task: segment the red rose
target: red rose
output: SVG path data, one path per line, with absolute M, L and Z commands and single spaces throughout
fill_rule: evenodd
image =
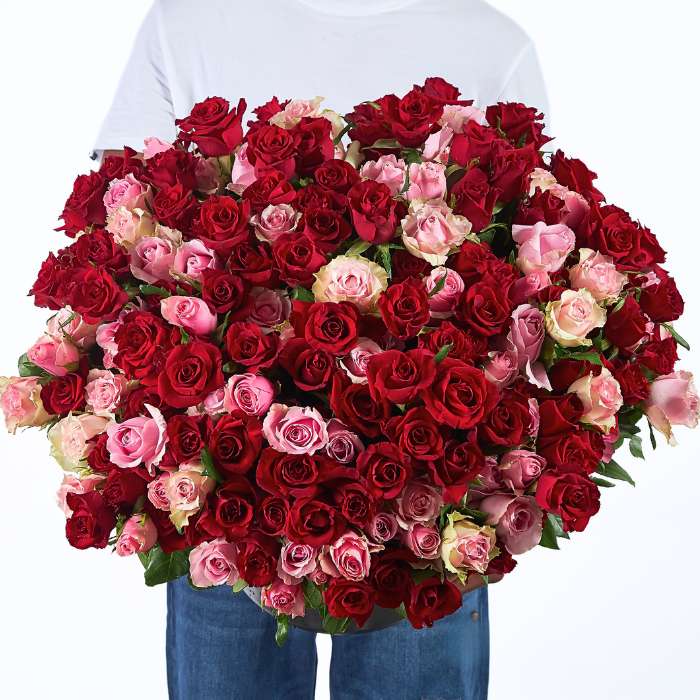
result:
M 578 429 L 547 437 L 539 437 L 538 442 L 538 453 L 545 458 L 550 466 L 557 468 L 562 472 L 572 472 L 591 474 L 595 472 L 603 455 L 605 447 L 601 435 L 595 432 L 577 428 Z
M 103 268 L 85 267 L 72 271 L 70 279 L 70 286 L 67 290 L 67 299 L 68 303 L 74 311 L 80 314 L 86 323 L 95 324 L 103 323 L 114 320 L 118 315 L 124 305 L 128 302 L 129 298 L 125 291 L 117 284 L 111 274 Z
M 526 194 L 529 188 L 529 178 L 534 168 L 541 163 L 541 158 L 533 144 L 520 148 L 514 148 L 504 145 L 498 148 L 492 162 L 490 182 L 491 186 L 500 191 L 499 200 L 506 202 L 517 199 Z
M 349 133 L 350 140 L 359 141 L 362 146 L 368 147 L 373 145 L 377 141 L 383 139 L 391 138 L 392 133 L 381 109 L 377 109 L 376 106 L 366 102 L 359 105 L 355 106 L 353 112 L 349 113 L 346 117 L 347 122 L 353 125 Z
M 431 269 L 430 264 L 426 261 L 411 254 L 405 249 L 393 249 L 391 252 L 392 278 L 393 282 L 400 282 L 411 277 L 421 278 L 429 273 Z
M 351 226 L 339 212 L 328 208 L 310 207 L 305 210 L 300 227 L 301 233 L 313 241 L 323 252 L 331 252 L 341 243 L 347 239 L 352 233 Z
M 245 241 L 248 237 L 248 225 L 250 217 L 250 204 L 244 201 L 240 204 L 230 196 L 211 196 L 203 203 L 192 223 L 192 237 L 202 240 L 207 247 L 224 256 L 228 255 L 238 243 Z
M 394 237 L 399 220 L 398 202 L 392 198 L 391 192 L 385 184 L 376 182 L 372 180 L 364 180 L 353 186 L 348 193 L 348 201 L 351 212 L 353 223 L 359 237 L 375 245 L 386 244 Z
M 462 606 L 462 595 L 458 588 L 448 580 L 442 581 L 437 575 L 414 585 L 411 591 L 410 596 L 406 602 L 406 612 L 408 620 L 414 628 L 419 629 L 432 626 L 434 622 L 451 614 Z
M 260 531 L 269 536 L 279 536 L 283 534 L 286 528 L 289 505 L 284 499 L 274 496 L 267 496 L 259 503 L 256 514 L 256 526 Z
M 115 333 L 114 339 L 118 349 L 114 362 L 130 380 L 138 380 L 147 385 L 155 384 L 159 375 L 164 367 L 166 355 L 176 342 L 177 329 L 170 327 L 160 318 L 151 313 L 143 311 L 132 311 L 124 316 Z
M 277 576 L 276 571 L 280 545 L 274 538 L 256 535 L 244 539 L 237 543 L 237 553 L 236 562 L 241 577 L 248 585 L 261 587 L 271 584 Z
M 314 177 L 317 184 L 325 188 L 344 195 L 347 194 L 351 187 L 360 181 L 360 177 L 356 169 L 349 163 L 343 160 L 337 159 L 330 159 L 317 168 L 314 173 Z
M 108 543 L 110 534 L 116 523 L 114 512 L 107 506 L 101 494 L 95 491 L 82 494 L 69 493 L 66 500 L 68 507 L 72 510 L 72 514 L 66 523 L 66 536 L 70 545 L 78 549 L 97 548 L 105 548 Z
M 267 448 L 262 451 L 257 467 L 256 480 L 260 488 L 273 495 L 281 496 L 286 498 L 292 496 L 296 498 L 308 497 L 316 495 L 322 461 L 314 456 L 306 454 L 299 455 L 282 453 L 271 448 Z
M 396 498 L 402 491 L 411 474 L 410 461 L 395 444 L 387 442 L 371 444 L 367 449 L 361 452 L 357 460 L 357 469 L 365 477 L 372 492 L 376 497 L 388 500 Z
M 202 154 L 207 157 L 216 157 L 228 155 L 243 141 L 242 121 L 246 106 L 246 102 L 243 98 L 238 103 L 237 108 L 232 110 L 228 101 L 219 97 L 212 97 L 196 104 L 187 118 L 176 120 L 176 125 L 180 128 L 179 139 L 186 144 L 194 143 Z
M 60 415 L 65 415 L 73 411 L 80 411 L 85 406 L 85 381 L 81 375 L 73 373 L 60 377 L 54 377 L 41 388 L 40 396 L 44 407 L 49 414 Z
M 390 421 L 385 430 L 386 434 L 392 438 L 399 446 L 403 453 L 418 461 L 433 461 L 437 459 L 443 454 L 444 442 L 440 428 L 433 419 L 430 413 L 424 407 L 415 407 L 409 409 L 403 416 L 394 418 Z
M 367 384 L 353 384 L 344 373 L 336 372 L 333 378 L 330 396 L 330 402 L 331 408 L 337 418 L 352 429 L 370 438 L 377 437 L 382 433 L 382 423 L 391 416 L 390 404 L 384 401 L 378 402 L 372 400 Z
M 373 559 L 370 574 L 371 581 L 376 591 L 376 604 L 383 608 L 395 609 L 407 601 L 413 587 L 412 570 L 408 561 L 412 558 L 410 553 L 405 550 L 399 550 L 382 553 Z
M 540 421 L 539 435 L 542 437 L 547 436 L 557 436 L 563 433 L 576 430 L 579 422 L 584 413 L 583 404 L 576 394 L 567 393 L 560 397 L 553 397 L 540 401 L 539 407 Z
M 427 409 L 436 421 L 454 428 L 466 430 L 479 424 L 491 412 L 498 402 L 498 391 L 485 377 L 483 371 L 460 361 L 448 357 L 438 365 L 436 378 L 432 386 L 422 393 Z
M 324 601 L 330 615 L 336 618 L 351 618 L 360 629 L 370 616 L 374 608 L 376 594 L 371 585 L 365 581 L 352 581 L 338 577 L 332 578 L 323 594 Z
M 248 533 L 253 522 L 256 502 L 256 497 L 254 489 L 248 480 L 242 477 L 232 477 L 211 496 L 206 512 L 199 519 L 197 525 L 209 535 L 216 537 L 225 537 L 230 541 L 245 537 Z
M 293 338 L 283 345 L 279 358 L 280 364 L 290 376 L 297 387 L 303 391 L 316 391 L 325 388 L 332 378 L 335 367 L 335 359 L 332 354 L 324 350 L 312 348 L 303 338 Z
M 678 290 L 674 279 L 666 274 L 659 283 L 643 288 L 639 300 L 641 308 L 655 323 L 665 323 L 677 320 L 682 314 L 684 310 L 684 301 Z
M 657 375 L 664 375 L 673 372 L 676 363 L 678 359 L 677 348 L 677 343 L 672 337 L 668 337 L 661 340 L 656 339 L 644 345 L 642 351 L 638 356 L 638 362 Z
M 561 223 L 564 217 L 567 212 L 566 207 L 565 200 L 549 191 L 543 192 L 539 188 L 532 197 L 521 203 L 516 213 L 513 224 L 522 225 L 533 225 L 542 221 L 549 225 L 555 225 Z
M 186 408 L 198 404 L 211 393 L 224 385 L 221 353 L 215 345 L 200 341 L 194 341 L 174 347 L 167 355 L 163 372 L 158 376 L 158 391 L 164 402 L 175 408 Z
M 301 176 L 312 175 L 321 164 L 334 156 L 334 146 L 331 134 L 332 125 L 328 119 L 322 118 L 303 117 L 291 131 L 295 143 L 296 153 L 296 171 Z
M 434 99 L 420 87 L 415 87 L 401 99 L 394 95 L 388 95 L 378 100 L 384 117 L 389 124 L 394 138 L 402 145 L 409 148 L 416 148 L 423 145 L 429 135 L 439 130 L 440 126 L 438 122 L 442 115 L 444 103 Z
M 292 204 L 297 196 L 293 187 L 282 173 L 278 171 L 271 171 L 270 173 L 259 177 L 256 181 L 249 185 L 244 191 L 242 195 L 243 200 L 249 202 L 253 213 L 259 214 L 269 205 Z
M 275 282 L 275 278 L 269 246 L 260 242 L 250 240 L 241 243 L 234 248 L 227 262 L 227 270 L 232 274 L 237 275 L 250 284 L 256 286 L 272 286 Z
M 73 190 L 66 203 L 61 217 L 65 223 L 59 230 L 64 231 L 68 236 L 73 237 L 79 232 L 93 225 L 104 225 L 106 214 L 103 198 L 107 188 L 108 182 L 105 176 L 98 172 L 91 172 L 77 177 L 74 183 Z
M 459 100 L 460 93 L 458 88 L 440 77 L 431 77 L 426 79 L 422 89 L 427 96 L 443 105 L 459 105 L 468 106 L 474 103 L 472 100 Z
M 66 304 L 66 278 L 75 265 L 72 256 L 63 255 L 59 252 L 58 257 L 51 252 L 41 265 L 38 275 L 29 293 L 35 297 L 34 302 L 36 306 L 59 310 Z
M 450 345 L 451 349 L 449 354 L 452 359 L 459 359 L 468 363 L 477 361 L 485 357 L 488 352 L 488 342 L 486 338 L 471 331 L 464 331 L 448 321 L 443 321 L 439 327 L 421 335 L 419 339 L 420 347 L 424 348 L 433 355 L 437 355 L 444 346 Z
M 495 205 L 500 191 L 490 186 L 486 175 L 480 168 L 470 168 L 458 182 L 452 187 L 451 194 L 454 198 L 454 212 L 465 217 L 472 223 L 472 232 L 477 233 L 484 229 L 491 221 Z
M 344 196 L 334 191 L 326 189 L 316 184 L 312 183 L 297 191 L 293 205 L 295 209 L 304 213 L 308 210 L 313 209 L 329 209 L 341 213 L 345 211 L 347 204 L 347 198 Z
M 174 186 L 179 183 L 188 191 L 196 190 L 198 182 L 197 172 L 200 159 L 193 154 L 180 148 L 173 148 L 162 152 L 145 161 L 145 170 L 142 175 L 142 180 L 158 189 Z
M 324 502 L 310 498 L 296 499 L 289 512 L 286 534 L 289 540 L 300 543 L 304 543 L 314 547 L 331 544 L 342 534 L 346 526 L 345 520 L 335 508 Z
M 129 271 L 129 258 L 123 247 L 119 246 L 112 235 L 100 228 L 80 236 L 72 245 L 67 248 L 66 252 L 74 256 L 77 265 L 85 267 L 91 265 L 95 267 L 103 267 L 117 276 Z
M 409 278 L 402 282 L 393 284 L 379 297 L 378 308 L 389 332 L 397 338 L 404 340 L 416 336 L 430 320 L 429 297 L 424 284 L 420 280 Z
M 103 157 L 99 171 L 106 179 L 110 183 L 112 180 L 125 178 L 128 174 L 132 174 L 137 177 L 141 175 L 144 165 L 138 156 L 138 152 L 129 147 L 124 147 L 119 155 L 107 155 Z
M 160 223 L 166 226 L 180 230 L 188 230 L 197 211 L 197 201 L 191 191 L 178 182 L 177 184 L 164 186 L 153 198 L 153 211 L 155 216 Z
M 508 290 L 501 285 L 494 279 L 487 278 L 469 287 L 464 293 L 458 308 L 457 318 L 460 322 L 464 323 L 480 335 L 487 337 L 497 335 L 503 332 L 506 325 L 510 322 L 513 306 L 508 296 Z
M 147 500 L 144 508 L 156 527 L 158 535 L 158 544 L 166 555 L 176 551 L 181 551 L 185 549 L 189 546 L 189 541 L 194 528 L 187 528 L 184 534 L 180 534 L 170 519 L 170 513 L 156 508 Z
M 650 388 L 650 384 L 640 364 L 617 360 L 614 365 L 613 374 L 616 380 L 618 381 L 625 404 L 634 404 L 646 401 L 649 395 Z
M 262 105 L 257 107 L 252 110 L 257 117 L 257 121 L 249 120 L 248 125 L 249 129 L 254 129 L 262 123 L 268 123 L 273 116 L 284 110 L 289 101 L 280 102 L 276 96 L 273 96 L 269 101 Z
M 219 314 L 229 314 L 229 320 L 243 320 L 250 314 L 251 304 L 248 295 L 248 285 L 241 277 L 222 270 L 204 269 L 201 280 L 202 286 L 201 294 L 203 300 L 214 310 Z
M 303 335 L 309 345 L 316 349 L 324 350 L 336 356 L 341 356 L 347 354 L 357 342 L 358 332 L 359 314 L 356 307 L 351 302 L 321 302 L 302 307 L 296 307 L 293 313 L 293 323 L 303 323 Z
M 552 387 L 555 392 L 563 393 L 567 392 L 569 387 L 576 381 L 596 368 L 591 362 L 568 359 L 564 359 L 556 362 L 548 371 L 548 377 Z
M 446 501 L 458 504 L 467 491 L 470 483 L 475 480 L 485 465 L 485 457 L 474 438 L 462 442 L 454 439 L 446 442 L 444 452 L 435 461 L 428 463 L 427 467 L 435 483 L 443 488 L 443 495 Z
M 246 367 L 252 372 L 271 367 L 276 360 L 279 346 L 279 336 L 275 333 L 265 334 L 257 324 L 250 322 L 235 322 L 229 326 L 225 340 L 227 352 L 233 361 Z
M 504 395 L 492 411 L 486 416 L 484 421 L 479 426 L 479 436 L 485 443 L 506 447 L 517 447 L 527 439 L 532 420 L 527 398 L 515 393 L 509 393 Z
M 504 132 L 510 141 L 519 145 L 534 144 L 538 150 L 552 139 L 542 134 L 545 126 L 541 121 L 545 116 L 536 109 L 520 103 L 500 103 L 490 106 L 486 109 L 486 116 L 490 125 Z
M 281 280 L 291 286 L 309 286 L 313 283 L 314 275 L 326 262 L 325 256 L 310 237 L 303 233 L 293 232 L 279 237 L 272 248 L 274 264 Z
M 557 181 L 561 184 L 581 194 L 590 201 L 598 203 L 604 200 L 603 194 L 593 185 L 593 181 L 598 178 L 597 174 L 589 170 L 583 162 L 577 159 L 570 158 L 566 158 L 563 152 L 560 150 L 553 155 L 551 162 L 551 170 Z
M 513 281 L 520 277 L 520 273 L 512 266 L 496 257 L 486 244 L 467 241 L 460 248 L 460 252 L 450 258 L 450 266 L 463 278 L 466 287 L 470 287 L 487 279 L 497 285 L 501 285 L 503 289 L 507 289 Z
M 105 482 L 101 487 L 101 491 L 106 503 L 113 509 L 125 513 L 130 513 L 138 500 L 146 497 L 149 477 L 145 469 L 140 468 L 134 469 L 125 469 L 117 468 L 110 471 Z
M 262 448 L 262 432 L 259 420 L 255 417 L 239 412 L 224 415 L 218 420 L 209 437 L 209 451 L 218 470 L 225 476 L 239 475 L 248 472 L 255 463 L 259 456 Z
M 545 510 L 558 515 L 562 518 L 564 530 L 568 532 L 573 531 L 581 532 L 585 530 L 591 517 L 598 512 L 600 505 L 600 495 L 598 487 L 585 476 L 575 473 L 568 473 L 562 474 L 548 471 L 541 475 L 538 482 L 536 497 L 537 503 Z
M 265 125 L 248 135 L 248 145 L 246 152 L 248 160 L 255 168 L 256 177 L 264 176 L 274 171 L 280 171 L 287 180 L 295 174 L 295 164 L 296 146 L 294 137 L 290 130 L 287 130 L 275 125 Z
M 99 435 L 91 441 L 91 448 L 87 458 L 88 465 L 93 472 L 102 473 L 107 473 L 113 469 L 118 468 L 111 462 L 109 452 L 106 446 L 108 436 L 106 432 Z
M 333 494 L 335 503 L 337 504 L 343 517 L 351 524 L 361 528 L 365 528 L 373 517 L 375 509 L 375 502 L 368 488 L 362 483 L 349 481 L 335 488 Z
M 472 120 L 467 123 L 464 128 L 464 133 L 455 135 L 452 141 L 450 149 L 450 157 L 458 164 L 465 168 L 472 167 L 476 160 L 480 168 L 486 169 L 491 164 L 498 147 L 510 145 L 491 128 Z
M 434 360 L 434 355 L 424 350 L 417 349 L 406 352 L 391 350 L 371 356 L 367 366 L 367 376 L 370 393 L 375 401 L 389 401 L 395 404 L 406 404 L 413 400 L 422 391 L 431 385 L 435 374 L 436 366 Z
M 629 295 L 620 309 L 608 316 L 604 329 L 605 338 L 622 350 L 632 348 L 638 344 L 646 335 L 646 327 L 647 321 L 639 305 L 634 296 Z
M 210 427 L 210 421 L 198 417 L 179 414 L 174 416 L 167 421 L 167 432 L 169 440 L 169 448 L 178 464 L 198 460 L 202 450 L 205 446 L 207 434 Z

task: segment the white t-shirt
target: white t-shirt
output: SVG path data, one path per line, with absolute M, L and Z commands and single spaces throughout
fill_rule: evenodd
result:
M 141 150 L 145 137 L 176 138 L 174 118 L 187 116 L 195 103 L 211 96 L 222 96 L 234 102 L 245 96 L 250 110 L 276 95 L 281 99 L 325 96 L 324 105 L 341 113 L 349 112 L 355 104 L 391 93 L 404 94 L 416 83 L 422 84 L 426 77 L 441 76 L 461 89 L 464 99 L 475 99 L 480 107 L 500 101 L 522 101 L 547 113 L 548 107 L 545 88 L 533 43 L 520 27 L 481 0 L 247 0 L 156 0 L 141 28 L 112 105 L 95 144 L 95 150 L 118 149 L 125 145 Z

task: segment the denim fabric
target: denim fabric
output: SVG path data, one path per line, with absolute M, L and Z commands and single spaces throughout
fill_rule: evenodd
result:
M 280 649 L 274 642 L 275 626 L 273 618 L 262 611 L 243 594 L 234 594 L 226 587 L 197 591 L 192 589 L 184 578 L 168 585 L 167 663 L 170 700 L 313 700 L 317 660 L 314 634 L 291 627 L 287 644 Z M 432 629 L 414 631 L 405 621 L 388 629 L 369 633 L 334 637 L 330 673 L 331 700 L 487 700 L 489 649 L 488 600 L 485 588 L 465 596 L 463 607 L 455 614 L 436 623 Z

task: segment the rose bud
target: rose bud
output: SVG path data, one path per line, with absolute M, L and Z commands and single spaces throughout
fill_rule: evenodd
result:
M 146 515 L 133 515 L 125 524 L 120 534 L 116 544 L 116 551 L 119 556 L 127 556 L 148 551 L 156 544 L 158 534 L 155 526 L 152 520 Z

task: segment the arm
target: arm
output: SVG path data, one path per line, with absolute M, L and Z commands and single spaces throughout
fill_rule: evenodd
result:
M 550 108 L 544 79 L 534 44 L 529 41 L 517 58 L 512 70 L 498 96 L 498 101 L 505 102 L 521 102 L 531 107 L 535 107 L 545 114 L 546 119 L 550 117 Z

